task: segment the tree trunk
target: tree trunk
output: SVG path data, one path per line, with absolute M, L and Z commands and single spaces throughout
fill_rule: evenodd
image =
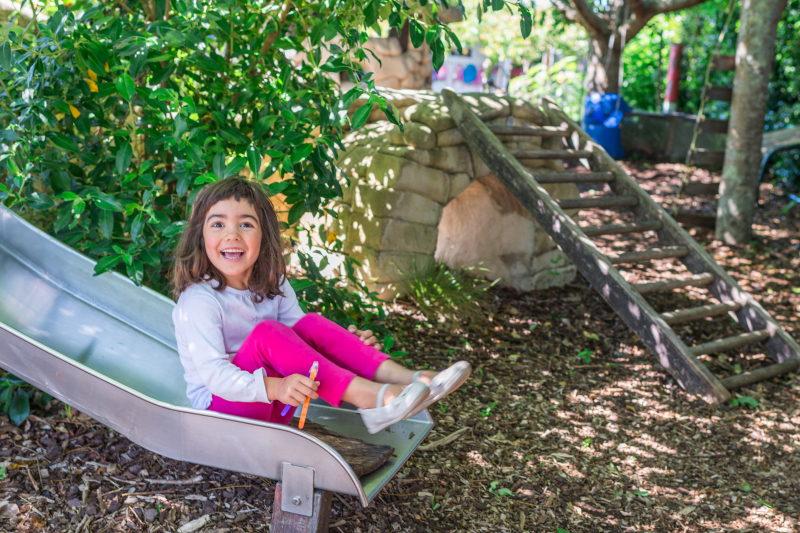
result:
M 614 39 L 613 47 L 609 58 L 609 37 L 601 34 L 590 35 L 590 41 L 588 63 L 585 83 L 587 94 L 598 92 L 602 94 L 613 94 L 619 92 L 618 81 L 621 57 L 621 43 L 619 34 Z
M 750 240 L 752 222 L 757 202 L 758 180 L 768 83 L 773 64 L 776 28 L 788 0 L 743 0 L 740 27 L 737 43 L 735 76 L 730 118 L 718 207 L 716 231 L 717 238 L 729 244 L 746 243 Z

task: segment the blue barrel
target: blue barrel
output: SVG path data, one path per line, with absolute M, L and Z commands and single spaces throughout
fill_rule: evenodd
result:
M 584 128 L 591 138 L 601 146 L 615 159 L 623 158 L 625 154 L 622 148 L 620 124 L 624 113 L 631 111 L 631 109 L 618 94 L 605 94 L 593 93 L 587 97 L 585 102 L 584 121 Z

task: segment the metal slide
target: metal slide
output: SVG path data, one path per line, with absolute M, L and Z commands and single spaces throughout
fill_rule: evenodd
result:
M 280 480 L 285 463 L 311 470 L 312 488 L 357 496 L 366 507 L 434 426 L 427 411 L 375 435 L 369 435 L 355 410 L 333 408 L 319 401 L 309 409 L 309 419 L 337 432 L 369 442 L 394 446 L 395 454 L 379 469 L 360 478 L 334 449 L 317 438 L 290 427 L 192 409 L 185 394 L 186 387 L 175 341 L 171 314 L 174 304 L 168 299 L 113 272 L 93 277 L 94 262 L 49 236 L 0 205 L 0 366 L 153 452 L 175 459 Z M 284 493 L 298 481 L 288 484 L 284 477 Z

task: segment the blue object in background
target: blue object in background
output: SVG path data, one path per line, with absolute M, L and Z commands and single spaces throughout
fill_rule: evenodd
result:
M 605 94 L 593 93 L 587 97 L 585 102 L 584 121 L 585 129 L 590 136 L 607 151 L 615 159 L 623 158 L 625 154 L 622 148 L 620 125 L 624 114 L 632 110 L 618 94 Z

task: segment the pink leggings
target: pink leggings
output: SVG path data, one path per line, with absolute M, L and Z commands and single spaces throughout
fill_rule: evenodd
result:
M 320 383 L 318 390 L 320 397 L 335 407 L 340 406 L 345 391 L 355 376 L 371 380 L 380 364 L 389 357 L 371 346 L 364 345 L 360 338 L 331 321 L 316 314 L 307 314 L 291 328 L 277 321 L 265 321 L 258 324 L 244 342 L 231 362 L 239 368 L 251 373 L 263 367 L 268 377 L 284 377 L 293 374 L 307 375 L 314 361 L 320 362 L 317 379 Z M 222 413 L 269 422 L 287 424 L 294 415 L 294 407 L 283 417 L 280 413 L 286 405 L 276 400 L 271 403 L 253 402 L 232 402 L 213 395 L 210 410 Z

